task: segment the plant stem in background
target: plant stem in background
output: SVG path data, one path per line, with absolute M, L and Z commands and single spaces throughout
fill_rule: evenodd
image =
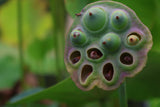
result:
M 23 55 L 23 41 L 22 26 L 22 0 L 17 0 L 17 22 L 18 36 L 18 41 L 19 51 L 20 65 L 20 69 L 22 73 L 23 76 L 24 71 L 23 66 L 24 68 L 23 64 L 24 66 Z
M 119 95 L 119 99 L 120 107 L 128 107 L 127 99 L 126 86 L 126 81 L 124 81 L 120 86 L 118 91 Z
M 52 30 L 53 32 L 54 43 L 55 49 L 56 67 L 57 72 L 58 71 L 57 79 L 58 81 L 62 80 L 64 76 L 62 72 L 64 72 L 64 70 L 65 66 L 61 67 L 62 63 L 64 58 L 63 59 L 64 53 L 64 40 L 65 36 L 64 38 L 65 21 L 65 15 L 64 0 L 57 0 L 59 1 L 53 0 L 49 0 L 49 2 L 51 10 L 53 26 Z

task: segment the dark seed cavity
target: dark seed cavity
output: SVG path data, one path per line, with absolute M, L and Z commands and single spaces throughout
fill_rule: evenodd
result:
M 79 51 L 75 51 L 71 54 L 70 59 L 73 65 L 74 64 L 75 64 L 80 60 L 81 56 L 80 52 Z
M 96 49 L 97 48 L 94 48 L 90 49 L 87 51 L 88 55 L 89 58 L 94 59 L 98 59 L 102 57 L 103 55 L 100 50 Z
M 113 77 L 114 72 L 113 65 L 111 63 L 107 63 L 103 68 L 103 74 L 106 80 L 111 81 Z
M 81 77 L 82 82 L 86 82 L 84 81 L 88 78 L 89 74 L 90 76 L 93 71 L 93 69 L 91 65 L 86 65 L 82 68 Z
M 131 54 L 127 53 L 123 53 L 120 57 L 120 60 L 123 64 L 130 65 L 133 63 L 133 56 Z

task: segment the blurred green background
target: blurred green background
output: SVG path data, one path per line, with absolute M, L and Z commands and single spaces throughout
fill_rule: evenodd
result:
M 0 106 L 15 106 L 20 107 L 25 105 L 21 103 L 16 103 L 19 105 L 7 105 L 9 101 L 18 102 L 13 98 L 20 93 L 23 93 L 16 98 L 23 99 L 24 96 L 32 94 L 37 92 L 37 94 L 27 98 L 21 102 L 26 102 L 25 107 L 34 107 L 32 106 L 41 107 L 119 107 L 118 100 L 116 92 L 111 95 L 106 92 L 102 91 L 96 98 L 95 96 L 97 91 L 94 90 L 90 92 L 84 92 L 78 89 L 70 79 L 66 79 L 69 75 L 66 70 L 63 59 L 64 53 L 65 40 L 65 35 L 69 29 L 70 25 L 71 25 L 76 13 L 79 13 L 83 7 L 92 2 L 99 1 L 97 0 L 0 0 Z M 128 101 L 129 107 L 160 107 L 160 91 L 159 93 L 160 85 L 159 83 L 160 79 L 160 72 L 159 68 L 160 62 L 160 49 L 159 51 L 160 43 L 159 41 L 160 37 L 160 0 L 112 0 L 123 3 L 133 9 L 137 14 L 144 24 L 148 26 L 152 33 L 154 43 L 151 54 L 149 55 L 150 59 L 148 64 L 150 68 L 145 68 L 150 73 L 141 73 L 139 77 L 135 77 L 135 80 L 130 80 L 131 85 L 127 88 L 129 93 L 129 97 Z M 138 79 L 144 77 L 146 82 L 139 83 Z M 134 86 L 141 86 L 140 91 L 135 91 Z M 143 87 L 142 84 L 146 84 Z M 45 89 L 51 86 L 51 88 Z M 150 94 L 146 93 L 150 91 Z M 58 83 L 58 85 L 54 85 Z M 60 83 L 58 82 L 63 81 Z

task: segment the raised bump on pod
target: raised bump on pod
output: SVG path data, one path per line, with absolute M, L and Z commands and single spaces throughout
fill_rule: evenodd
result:
M 71 33 L 70 38 L 73 44 L 80 45 L 84 44 L 86 42 L 87 38 L 85 34 L 80 30 L 73 30 Z
M 137 34 L 132 34 L 128 36 L 127 39 L 127 43 L 130 45 L 134 45 L 138 44 L 138 43 L 140 40 L 141 39 L 139 35 Z
M 113 12 L 111 16 L 111 24 L 113 27 L 114 28 L 118 30 L 123 30 L 125 27 L 126 29 L 126 27 L 128 24 L 129 20 L 127 14 L 126 15 L 125 11 L 121 10 L 117 10 Z
M 98 31 L 103 29 L 106 23 L 107 19 L 107 17 L 106 13 L 102 8 L 98 7 L 93 7 L 89 9 L 84 15 L 82 20 L 84 25 L 88 30 L 93 31 Z
M 107 50 L 112 52 L 115 51 L 120 47 L 121 41 L 119 36 L 113 33 L 110 33 L 106 35 L 101 39 L 101 44 L 104 48 L 109 49 Z

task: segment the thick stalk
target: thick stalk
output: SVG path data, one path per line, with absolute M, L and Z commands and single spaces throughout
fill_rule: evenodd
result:
M 101 99 L 100 102 L 100 107 L 106 107 L 105 100 L 106 99 Z
M 62 63 L 60 62 L 63 62 L 64 50 L 64 37 L 65 39 L 64 35 L 65 21 L 65 13 L 64 4 L 64 0 L 49 0 L 50 5 L 51 9 L 52 18 L 53 26 L 53 30 L 52 28 L 54 41 L 55 51 L 56 65 L 56 69 L 58 72 L 58 81 L 63 79 L 63 74 L 62 72 L 64 71 L 64 67 L 61 67 Z
M 22 30 L 22 0 L 17 0 L 17 23 L 18 37 L 18 41 L 19 51 L 20 65 L 20 69 L 22 73 L 22 76 L 24 72 L 23 69 L 24 71 L 23 67 L 23 63 L 24 65 L 23 61 L 24 63 L 23 58 L 23 43 Z
M 128 107 L 127 99 L 126 86 L 126 81 L 124 81 L 120 86 L 118 91 L 119 95 L 119 102 L 120 100 L 119 104 L 120 102 L 120 107 Z

